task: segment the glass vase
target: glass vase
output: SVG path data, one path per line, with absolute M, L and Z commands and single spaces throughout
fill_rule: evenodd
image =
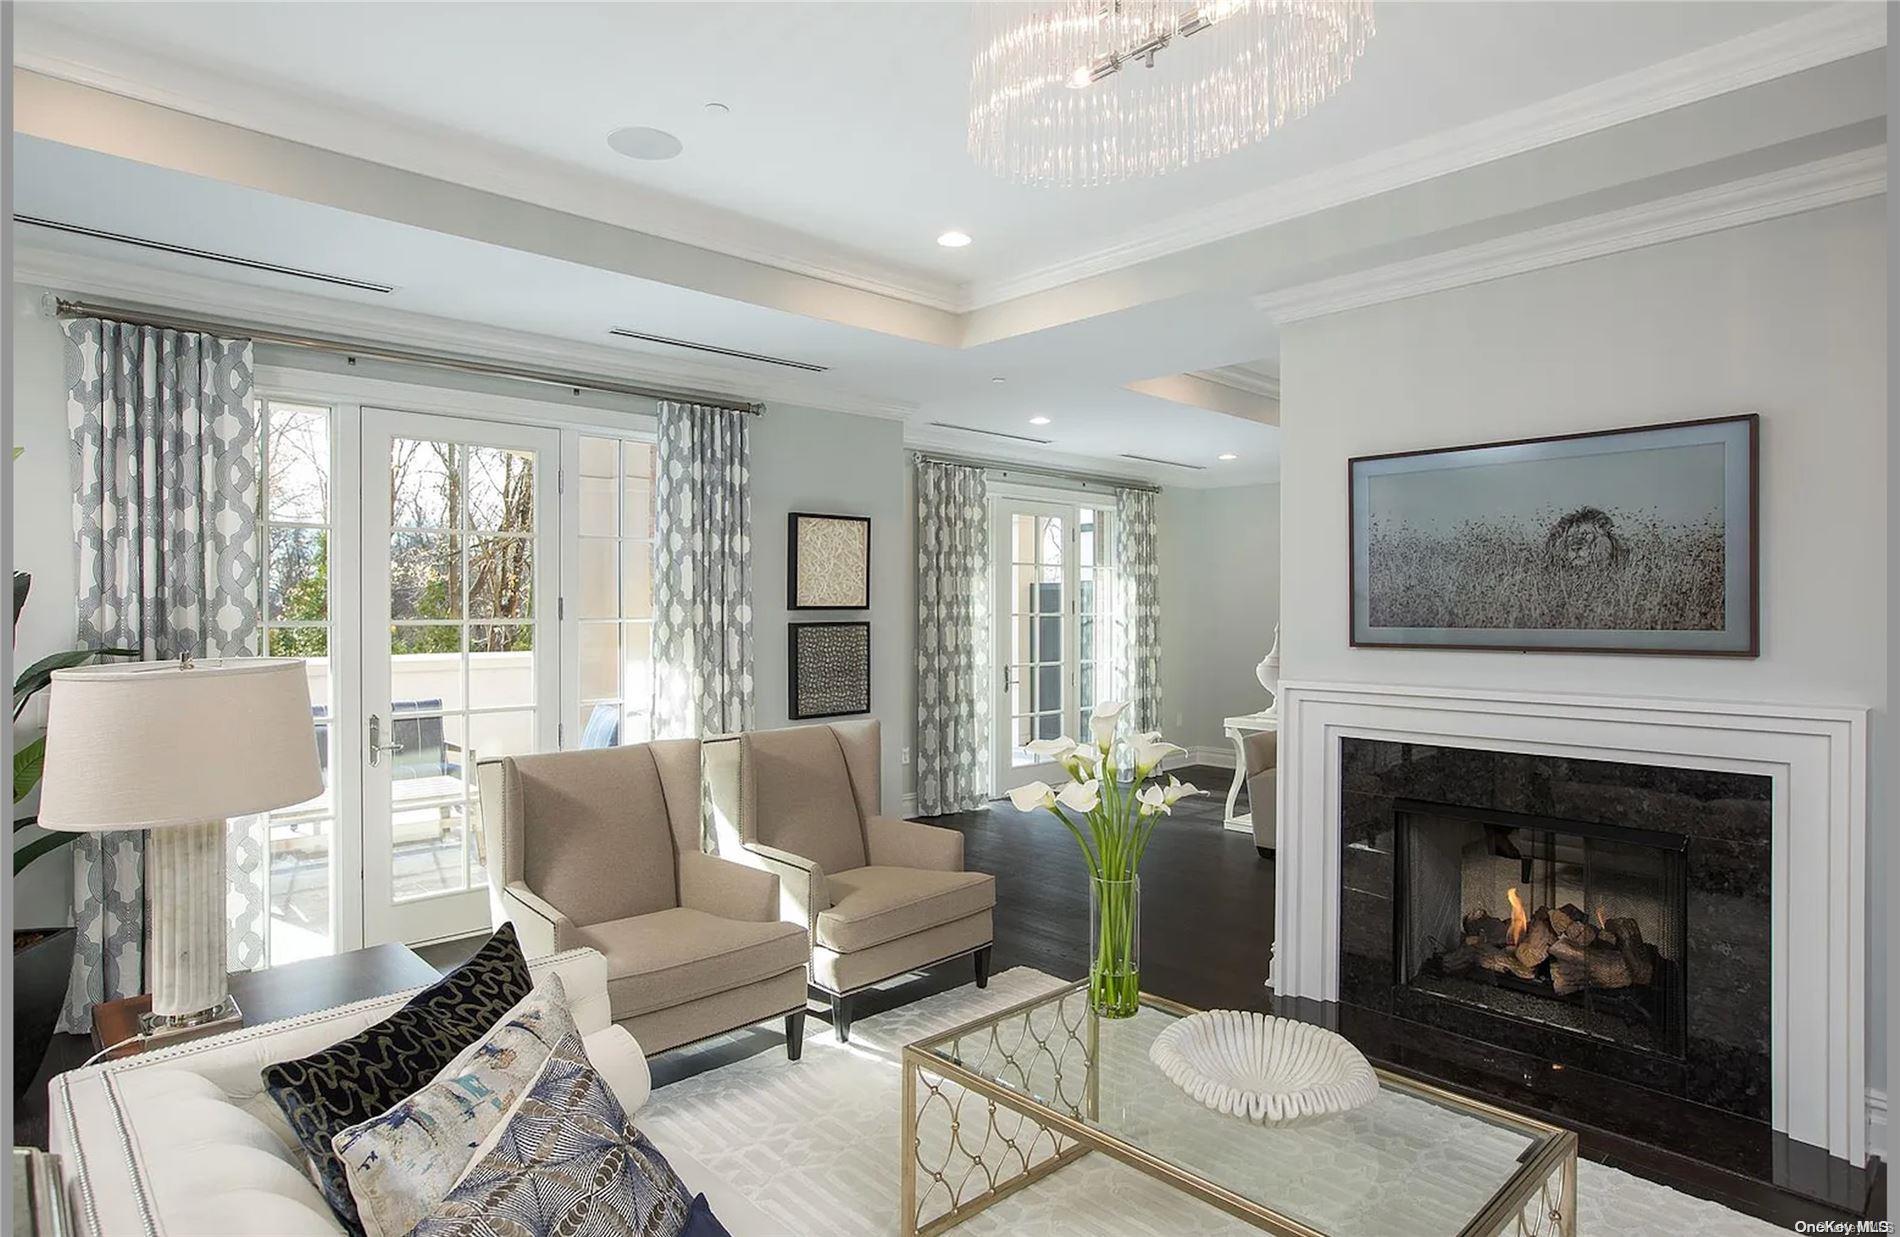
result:
M 1090 1006 L 1103 1018 L 1130 1018 L 1139 1011 L 1140 885 L 1138 876 L 1120 880 L 1091 878 L 1090 885 L 1090 930 L 1091 956 L 1089 976 Z

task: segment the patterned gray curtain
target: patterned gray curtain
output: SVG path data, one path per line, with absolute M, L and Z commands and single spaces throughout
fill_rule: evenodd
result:
M 752 724 L 753 676 L 749 414 L 740 411 L 662 401 L 659 406 L 653 577 L 653 725 L 655 738 L 709 735 L 747 730 Z
M 1116 620 L 1112 675 L 1116 699 L 1128 700 L 1135 730 L 1144 731 L 1162 729 L 1159 625 L 1160 621 L 1156 497 L 1153 491 L 1118 488 L 1115 536 L 1115 562 L 1118 578 L 1115 602 Z
M 915 755 L 917 810 L 923 816 L 979 808 L 989 796 L 990 629 L 991 558 L 987 482 L 983 469 L 918 459 L 915 474 L 918 618 Z
M 74 482 L 78 641 L 81 647 L 137 647 L 146 660 L 253 654 L 259 638 L 261 583 L 257 538 L 259 463 L 251 343 L 87 318 L 65 322 L 65 353 Z M 71 848 L 78 938 L 60 1030 L 88 1032 L 91 1003 L 142 993 L 146 915 L 143 890 L 144 834 L 79 834 Z M 267 883 L 267 840 L 260 820 L 232 821 L 229 856 L 232 966 L 242 970 L 263 965 Z

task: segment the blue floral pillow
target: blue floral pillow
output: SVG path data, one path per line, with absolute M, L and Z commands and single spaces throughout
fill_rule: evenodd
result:
M 685 1227 L 694 1199 L 659 1151 L 633 1126 L 613 1094 L 588 1061 L 578 1033 L 569 1033 L 559 1042 L 532 1088 L 443 1202 L 413 1230 L 413 1237 L 516 1237 L 521 1233 L 560 1234 L 564 1237 L 624 1237 L 629 1234 L 677 1237 Z

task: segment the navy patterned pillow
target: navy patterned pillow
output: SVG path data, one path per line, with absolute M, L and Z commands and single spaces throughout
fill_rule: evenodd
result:
M 336 1134 L 378 1115 L 421 1088 L 530 992 L 533 983 L 512 924 L 504 924 L 466 963 L 418 994 L 386 1020 L 308 1057 L 267 1066 L 262 1072 L 265 1087 L 310 1157 L 327 1202 L 350 1234 L 364 1233 L 343 1167 L 331 1144 Z
M 618 1101 L 587 1059 L 579 1032 L 570 1032 L 556 1047 L 532 1088 L 448 1196 L 412 1233 L 410 1237 L 519 1237 L 523 1234 L 558 1234 L 563 1237 L 681 1237 L 695 1201 L 662 1155 L 631 1123 Z

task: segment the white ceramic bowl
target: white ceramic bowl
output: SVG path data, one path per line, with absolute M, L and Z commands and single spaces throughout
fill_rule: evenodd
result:
M 1150 1059 L 1173 1082 L 1206 1107 L 1258 1123 L 1281 1124 L 1350 1111 L 1370 1103 L 1379 1092 L 1378 1078 L 1361 1053 L 1340 1035 L 1308 1023 L 1246 1011 L 1212 1010 L 1184 1017 L 1161 1032 L 1151 1046 Z

